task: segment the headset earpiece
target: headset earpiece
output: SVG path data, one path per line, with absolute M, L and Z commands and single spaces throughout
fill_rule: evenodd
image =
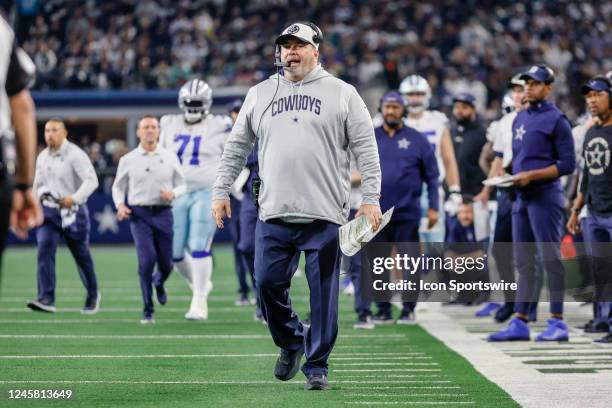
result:
M 320 45 L 323 41 L 323 36 L 322 32 L 319 28 L 318 26 L 311 22 L 305 21 L 299 21 L 297 23 L 306 25 L 311 28 L 314 32 L 315 33 L 312 38 L 313 42 L 318 45 Z

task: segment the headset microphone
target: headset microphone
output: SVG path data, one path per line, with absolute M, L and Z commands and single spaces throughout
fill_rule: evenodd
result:
M 290 63 L 281 60 L 281 53 L 280 46 L 276 44 L 275 51 L 275 59 L 274 66 L 277 68 L 281 68 L 288 67 Z

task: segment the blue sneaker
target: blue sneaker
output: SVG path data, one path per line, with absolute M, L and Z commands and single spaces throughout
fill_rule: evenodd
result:
M 568 341 L 569 339 L 568 328 L 565 322 L 556 318 L 548 319 L 548 328 L 542 333 L 537 336 L 535 340 L 539 342 L 542 341 Z
M 514 316 L 510 321 L 508 328 L 507 328 L 496 333 L 489 335 L 487 340 L 490 342 L 513 341 L 530 341 L 530 333 L 529 326 L 522 320 Z
M 501 306 L 499 303 L 492 302 L 488 302 L 485 306 L 475 313 L 475 317 L 487 317 L 491 315 L 497 311 Z

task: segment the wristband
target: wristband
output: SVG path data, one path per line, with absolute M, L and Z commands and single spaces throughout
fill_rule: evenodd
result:
M 14 187 L 17 190 L 24 192 L 32 188 L 32 185 L 27 183 L 16 183 Z

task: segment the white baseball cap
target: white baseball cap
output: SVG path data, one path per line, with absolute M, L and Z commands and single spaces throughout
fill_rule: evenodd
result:
M 319 44 L 322 40 L 318 32 L 314 28 L 307 24 L 301 23 L 294 23 L 288 27 L 279 35 L 275 41 L 276 44 L 280 44 L 285 41 L 289 37 L 295 37 L 305 42 L 312 44 L 315 48 L 319 49 Z

